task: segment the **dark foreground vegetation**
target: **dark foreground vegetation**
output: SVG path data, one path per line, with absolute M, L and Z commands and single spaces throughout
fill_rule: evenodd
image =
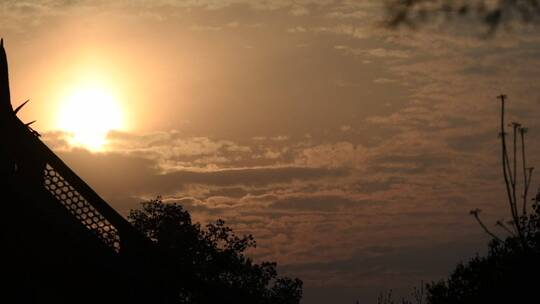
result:
M 410 304 L 457 304 L 480 303 L 536 303 L 538 280 L 540 272 L 540 191 L 531 201 L 528 197 L 533 168 L 527 166 L 525 148 L 525 135 L 528 131 L 521 124 L 514 122 L 506 125 L 504 117 L 506 96 L 501 95 L 501 127 L 499 135 L 501 142 L 501 155 L 502 173 L 505 185 L 510 219 L 506 222 L 498 221 L 495 225 L 500 233 L 494 232 L 483 223 L 479 215 L 480 209 L 471 210 L 470 214 L 477 220 L 481 227 L 492 239 L 488 246 L 488 253 L 484 256 L 477 256 L 464 263 L 459 263 L 446 279 L 426 284 L 413 292 L 412 300 L 406 299 L 395 301 L 391 293 L 383 294 L 378 298 L 378 303 L 391 304 L 395 303 Z M 507 137 L 510 137 L 510 150 L 507 146 Z M 507 126 L 511 126 L 509 132 L 505 132 Z
M 511 235 L 502 240 L 494 238 L 489 244 L 486 256 L 477 256 L 464 263 L 458 264 L 447 279 L 436 282 L 429 283 L 413 292 L 412 299 L 402 299 L 396 302 L 390 293 L 381 295 L 378 300 L 378 304 L 392 304 L 396 303 L 407 304 L 449 304 L 482 303 L 536 303 L 530 299 L 537 297 L 538 276 L 540 272 L 540 207 L 539 200 L 535 199 L 531 214 L 522 218 L 524 237 L 526 247 L 523 246 L 522 239 L 515 235 Z M 417 292 L 422 289 L 422 293 Z
M 178 303 L 275 303 L 292 304 L 299 303 L 302 296 L 302 280 L 278 276 L 275 262 L 255 263 L 244 254 L 246 250 L 257 245 L 251 235 L 238 236 L 220 219 L 203 227 L 197 223 L 193 223 L 190 215 L 181 205 L 164 203 L 159 197 L 143 203 L 141 210 L 132 210 L 128 218 L 135 228 L 142 232 L 153 241 L 162 252 L 166 263 L 163 275 Z

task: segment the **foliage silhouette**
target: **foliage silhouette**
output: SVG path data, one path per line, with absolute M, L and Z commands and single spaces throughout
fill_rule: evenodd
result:
M 540 272 L 540 200 L 538 196 L 534 200 L 531 214 L 520 218 L 522 225 L 523 238 L 516 235 L 508 236 L 503 242 L 499 239 L 494 239 L 490 242 L 487 256 L 483 257 L 477 256 L 466 263 L 459 264 L 446 281 L 428 284 L 427 288 L 428 294 L 428 303 L 477 303 L 481 302 L 492 303 L 511 303 L 524 302 L 535 297 L 535 289 L 538 276 Z M 526 242 L 525 248 L 522 240 Z
M 425 289 L 423 284 L 421 284 L 420 287 L 415 287 L 412 292 L 409 299 L 404 297 L 399 300 L 395 300 L 393 294 L 392 290 L 390 290 L 386 293 L 380 293 L 377 300 L 377 304 L 425 304 Z M 357 303 L 358 304 L 358 300 Z
M 471 17 L 475 20 L 479 21 L 486 25 L 490 33 L 494 32 L 502 25 L 508 25 L 513 21 L 517 21 L 528 24 L 535 23 L 539 20 L 540 14 L 540 1 L 536 0 L 498 0 L 494 1 L 486 0 L 386 0 L 387 15 L 387 23 L 391 26 L 398 26 L 405 25 L 413 28 L 419 24 L 429 22 L 441 17 L 448 19 L 455 17 Z
M 299 303 L 302 296 L 302 280 L 278 276 L 275 262 L 255 263 L 245 255 L 245 251 L 256 246 L 255 241 L 251 235 L 237 236 L 221 219 L 202 227 L 197 223 L 192 223 L 190 214 L 181 205 L 165 203 L 159 198 L 141 203 L 142 209 L 132 210 L 127 218 L 134 227 L 148 236 L 164 254 L 166 262 L 163 263 L 163 273 L 171 291 L 178 303 L 279 303 L 290 304 Z

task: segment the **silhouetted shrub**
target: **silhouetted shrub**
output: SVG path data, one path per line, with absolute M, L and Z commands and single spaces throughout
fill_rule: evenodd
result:
M 281 303 L 288 304 L 299 303 L 302 296 L 302 280 L 285 277 L 278 277 L 276 269 L 276 263 L 270 262 L 255 263 L 244 254 L 247 249 L 255 247 L 256 243 L 251 235 L 238 236 L 227 226 L 223 220 L 218 220 L 203 227 L 197 223 L 192 223 L 190 214 L 181 205 L 164 203 L 159 198 L 142 203 L 142 209 L 131 211 L 128 218 L 135 228 L 142 232 L 152 240 L 163 253 L 166 261 L 163 273 L 179 303 Z
M 458 265 L 447 280 L 427 285 L 427 302 L 432 304 L 461 303 L 525 303 L 537 297 L 536 288 L 540 271 L 540 228 L 538 220 L 538 201 L 533 206 L 534 213 L 524 220 L 527 224 L 525 238 L 528 244 L 528 248 L 523 248 L 520 238 L 516 236 L 509 236 L 502 242 L 495 239 L 490 242 L 487 256 L 477 256 L 469 261 Z

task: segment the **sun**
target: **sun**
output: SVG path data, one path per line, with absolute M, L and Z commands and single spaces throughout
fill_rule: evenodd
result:
M 70 145 L 85 148 L 92 151 L 101 151 L 106 143 L 107 134 L 112 130 L 120 130 L 124 128 L 124 122 L 123 113 L 113 93 L 103 87 L 94 85 L 77 87 L 67 94 L 60 107 L 57 120 L 57 127 L 68 134 L 68 140 Z

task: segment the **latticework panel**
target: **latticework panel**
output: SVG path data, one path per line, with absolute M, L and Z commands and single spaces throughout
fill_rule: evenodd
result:
M 44 171 L 44 186 L 60 203 L 84 225 L 98 237 L 103 242 L 117 252 L 120 250 L 120 237 L 117 229 L 71 185 L 54 169 L 51 165 L 47 164 Z

